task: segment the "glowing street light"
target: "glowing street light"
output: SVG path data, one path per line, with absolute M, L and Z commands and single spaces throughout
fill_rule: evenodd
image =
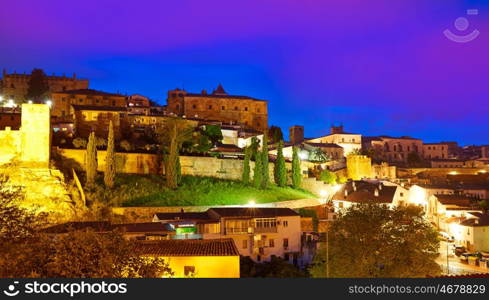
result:
M 34 101 L 30 100 L 29 99 L 28 104 L 33 104 L 33 102 Z
M 250 200 L 248 203 L 248 206 L 251 207 L 255 207 L 256 205 L 255 201 L 254 200 Z
M 51 108 L 52 104 L 52 101 L 51 100 L 47 100 L 45 103 Z
M 306 160 L 308 157 L 308 155 L 306 151 L 301 151 L 299 154 L 299 158 L 302 160 Z

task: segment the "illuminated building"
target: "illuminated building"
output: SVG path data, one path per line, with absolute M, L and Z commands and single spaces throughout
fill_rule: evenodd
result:
M 230 124 L 239 125 L 262 132 L 268 128 L 268 105 L 267 101 L 245 96 L 229 95 L 220 84 L 210 95 L 204 91 L 200 94 L 187 92 L 179 89 L 172 90 L 168 92 L 167 105 L 167 111 L 177 116 L 189 118 L 194 118 L 219 121 Z
M 232 238 L 242 256 L 248 256 L 257 262 L 270 260 L 272 256 L 280 257 L 294 264 L 301 264 L 301 230 L 300 215 L 288 208 L 237 207 L 232 208 L 211 208 L 205 212 L 197 213 L 158 213 L 154 215 L 153 221 L 171 224 L 176 228 L 180 228 L 183 224 L 184 228 L 196 228 L 192 230 L 188 229 L 181 233 L 181 238 L 201 238 L 205 239 L 224 238 Z M 175 238 L 179 238 L 177 233 Z

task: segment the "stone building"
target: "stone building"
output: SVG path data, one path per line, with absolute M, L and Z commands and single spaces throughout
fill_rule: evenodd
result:
M 168 92 L 167 105 L 167 111 L 175 115 L 188 118 L 195 118 L 220 121 L 229 124 L 241 124 L 248 128 L 254 129 L 262 132 L 268 128 L 268 105 L 267 101 L 245 96 L 231 95 L 226 92 L 220 84 L 210 95 L 204 90 L 200 94 L 187 92 L 184 90 L 176 89 Z
M 28 85 L 31 74 L 19 74 L 15 73 L 9 74 L 3 69 L 3 76 L 0 83 L 1 90 L 0 94 L 3 94 L 5 99 L 11 99 L 18 103 L 28 100 L 26 96 L 28 89 Z M 62 76 L 46 76 L 49 89 L 49 93 L 80 89 L 88 89 L 89 83 L 88 79 L 78 79 L 74 73 L 72 77 Z
M 330 134 L 322 137 L 310 139 L 306 139 L 306 142 L 311 143 L 333 144 L 337 144 L 343 148 L 344 155 L 346 156 L 353 152 L 360 151 L 362 147 L 362 135 L 345 132 L 343 126 L 332 126 Z
M 428 160 L 433 159 L 445 159 L 449 157 L 449 145 L 446 143 L 424 143 L 423 146 L 423 157 Z
M 6 127 L 5 130 L 0 130 L 0 164 L 11 162 L 13 160 L 17 160 L 30 167 L 40 167 L 44 168 L 48 167 L 50 158 L 51 134 L 49 113 L 49 109 L 48 105 L 42 104 L 23 104 L 21 116 L 21 129 L 12 131 L 10 127 Z
M 20 128 L 21 122 L 21 114 L 20 109 L 7 109 L 0 107 L 0 130 L 5 130 L 6 127 L 10 127 L 13 130 L 17 130 Z
M 146 97 L 141 95 L 135 94 L 134 95 L 128 96 L 126 100 L 129 114 L 147 115 L 151 114 L 151 107 L 149 98 Z
M 120 139 L 123 131 L 125 134 L 130 125 L 129 124 L 126 107 L 121 107 L 113 106 L 109 107 L 90 105 L 71 105 L 70 115 L 74 122 L 74 130 L 77 136 L 86 137 L 93 131 L 97 137 L 107 138 L 108 134 L 109 122 L 112 120 L 115 137 L 116 139 Z
M 407 162 L 410 153 L 414 153 L 418 154 L 419 158 L 423 158 L 423 144 L 422 140 L 406 136 L 399 137 L 381 136 L 376 137 L 364 137 L 362 145 L 365 150 L 373 149 L 377 157 L 381 160 L 393 163 L 400 162 Z
M 71 105 L 77 105 L 93 106 L 104 107 L 120 107 L 126 108 L 126 97 L 122 95 L 116 94 L 90 89 L 77 89 L 79 90 L 74 90 L 52 93 L 52 105 L 51 114 L 55 120 L 65 120 L 70 115 Z

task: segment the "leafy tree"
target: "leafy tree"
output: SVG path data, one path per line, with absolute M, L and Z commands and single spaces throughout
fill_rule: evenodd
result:
M 414 151 L 413 151 L 409 153 L 407 157 L 407 162 L 409 166 L 419 166 L 421 163 L 421 159 L 418 153 Z
M 268 144 L 268 135 L 266 131 L 264 134 L 262 150 L 261 157 L 262 155 L 262 168 L 263 174 L 261 186 L 264 189 L 268 188 L 270 180 L 269 175 L 269 165 Z
M 222 142 L 223 137 L 220 125 L 206 125 L 204 131 L 203 129 L 203 134 L 208 137 L 214 147 L 217 144 Z
M 294 146 L 293 149 L 292 169 L 292 186 L 295 188 L 300 188 L 301 184 L 302 175 L 301 174 L 301 166 L 299 157 L 298 152 L 298 148 Z
M 0 177 L 0 246 L 1 244 L 0 251 L 6 242 L 19 242 L 29 238 L 44 224 L 46 215 L 42 214 L 37 215 L 30 211 L 17 205 L 25 197 L 19 187 L 8 185 L 8 176 L 2 174 Z
M 178 118 L 169 118 L 158 131 L 164 153 L 165 174 L 166 180 L 166 186 L 171 189 L 176 189 L 178 185 L 178 167 L 179 153 L 183 143 L 191 138 L 194 130 L 186 120 Z
M 328 170 L 323 170 L 320 175 L 320 180 L 328 184 L 336 184 L 337 180 L 337 178 L 336 174 Z
M 254 170 L 253 183 L 254 187 L 259 188 L 262 186 L 263 176 L 263 171 L 262 156 L 259 154 L 261 153 L 255 153 L 255 158 L 256 156 Z
M 106 159 L 104 177 L 104 182 L 107 188 L 114 188 L 114 183 L 116 172 L 116 159 L 114 135 L 113 126 L 112 121 L 110 121 L 109 126 L 108 139 L 107 144 Z
M 272 125 L 269 129 L 268 132 L 268 136 L 271 143 L 271 144 L 275 144 L 281 141 L 283 141 L 283 134 L 281 128 L 277 126 Z
M 251 277 L 256 278 L 294 278 L 307 277 L 307 274 L 295 266 L 291 264 L 280 258 L 274 257 L 269 261 L 261 263 L 256 263 L 248 257 L 240 257 L 240 278 L 247 278 Z
M 28 100 L 32 100 L 35 103 L 42 103 L 48 97 L 49 93 L 49 88 L 46 76 L 42 69 L 33 69 L 30 76 L 28 83 L 28 87 L 26 97 Z
M 285 163 L 285 159 L 283 153 L 283 141 L 279 141 L 277 149 L 277 156 L 275 161 L 274 170 L 274 178 L 275 182 L 278 186 L 282 187 L 286 186 L 287 182 L 287 172 Z
M 311 271 L 313 277 L 337 277 L 358 278 L 393 277 L 398 278 L 421 277 L 439 274 L 440 269 L 435 260 L 438 256 L 439 242 L 436 231 L 429 222 L 424 219 L 422 209 L 416 206 L 401 206 L 390 210 L 387 206 L 373 203 L 362 203 L 350 207 L 333 222 L 329 230 L 329 245 L 322 246 L 315 259 L 315 264 Z
M 489 201 L 486 199 L 479 201 L 478 204 L 481 209 L 485 212 L 488 212 L 489 210 Z
M 122 235 L 116 232 L 101 234 L 88 230 L 84 231 L 71 231 L 55 238 L 39 232 L 30 240 L 20 243 L 7 245 L 8 250 L 0 252 L 0 276 L 5 277 L 77 278 L 103 278 L 144 277 L 160 277 L 174 274 L 166 262 L 159 258 L 147 259 L 139 256 L 132 241 L 125 240 Z M 11 251 L 14 246 L 19 248 L 15 251 Z
M 250 163 L 251 153 L 252 149 L 250 147 L 246 147 L 245 150 L 245 156 L 243 162 L 242 181 L 244 184 L 248 184 L 250 181 Z
M 97 168 L 98 164 L 97 159 L 97 150 L 95 142 L 96 142 L 95 133 L 91 132 L 89 136 L 89 140 L 87 145 L 86 154 L 85 169 L 86 167 L 86 183 L 89 187 L 95 183 L 95 179 L 97 172 Z
M 320 149 L 315 147 L 309 153 L 309 155 L 308 160 L 312 162 L 324 163 L 325 162 L 331 160 L 329 156 Z

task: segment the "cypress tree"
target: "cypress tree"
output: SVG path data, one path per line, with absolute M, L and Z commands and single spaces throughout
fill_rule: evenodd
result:
M 293 151 L 292 170 L 292 184 L 294 188 L 300 188 L 301 184 L 301 169 L 299 156 L 297 147 L 293 147 Z
M 96 138 L 94 132 L 90 132 L 89 138 L 86 151 L 86 160 L 85 164 L 86 170 L 86 184 L 89 186 L 94 184 L 97 171 L 97 164 L 98 166 L 97 159 Z
M 182 175 L 180 159 L 179 155 L 177 156 L 176 165 L 177 182 L 177 186 L 178 185 L 180 184 L 182 179 Z
M 109 126 L 108 139 L 107 144 L 106 159 L 104 177 L 104 182 L 107 188 L 114 188 L 114 183 L 116 172 L 115 146 L 114 136 L 113 125 L 112 121 L 110 121 Z
M 178 134 L 177 123 L 171 124 L 170 129 L 170 142 L 168 154 L 166 157 L 165 165 L 166 177 L 166 186 L 171 189 L 176 189 L 178 185 L 177 162 L 179 158 L 178 157 L 179 152 L 178 145 Z
M 269 166 L 268 145 L 268 133 L 266 130 L 263 136 L 263 143 L 261 155 L 262 157 L 262 166 L 263 176 L 261 185 L 264 189 L 268 188 L 269 182 L 270 182 L 269 173 Z
M 245 184 L 249 184 L 250 180 L 250 165 L 251 149 L 250 147 L 246 147 L 245 150 L 245 156 L 243 162 L 242 181 Z
M 256 157 L 255 161 L 254 174 L 253 179 L 253 183 L 254 187 L 259 188 L 261 187 L 263 178 L 263 177 L 262 156 L 257 152 L 255 152 L 255 157 Z
M 285 163 L 285 159 L 283 153 L 283 141 L 279 141 L 278 147 L 277 150 L 277 156 L 274 167 L 274 178 L 275 182 L 278 186 L 282 187 L 286 186 L 287 182 L 287 173 Z

